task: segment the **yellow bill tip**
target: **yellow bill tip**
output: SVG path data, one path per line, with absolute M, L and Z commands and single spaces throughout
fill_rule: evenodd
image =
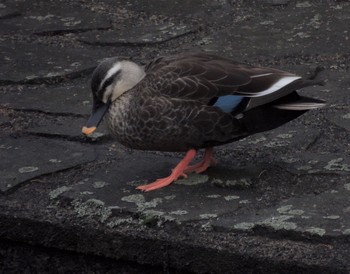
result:
M 85 125 L 82 129 L 82 133 L 86 135 L 91 135 L 96 129 L 96 127 L 85 127 Z

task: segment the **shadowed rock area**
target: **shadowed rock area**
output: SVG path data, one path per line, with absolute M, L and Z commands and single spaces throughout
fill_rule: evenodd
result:
M 350 75 L 350 49 L 349 45 L 350 3 L 346 1 L 309 1 L 287 0 L 241 1 L 110 1 L 54 1 L 4 0 L 0 6 L 0 272 L 7 273 L 91 273 L 350 273 L 350 267 Z M 89 116 L 92 100 L 90 93 L 90 73 L 103 58 L 118 56 L 144 64 L 154 57 L 188 51 L 203 51 L 229 57 L 241 62 L 287 70 L 308 78 L 325 79 L 325 86 L 305 87 L 301 94 L 326 100 L 327 107 L 312 111 L 277 129 L 249 137 L 217 148 L 218 165 L 199 175 L 193 174 L 157 191 L 142 194 L 136 187 L 167 175 L 183 155 L 176 153 L 132 151 L 113 141 L 103 123 L 90 139 L 81 135 L 81 127 Z

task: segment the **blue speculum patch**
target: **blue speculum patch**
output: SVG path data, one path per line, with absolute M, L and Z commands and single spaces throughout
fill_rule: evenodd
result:
M 242 96 L 232 95 L 224 95 L 226 96 L 222 96 L 218 97 L 218 98 L 214 105 L 215 106 L 219 108 L 223 111 L 229 113 L 233 111 L 239 104 L 243 99 L 243 97 Z

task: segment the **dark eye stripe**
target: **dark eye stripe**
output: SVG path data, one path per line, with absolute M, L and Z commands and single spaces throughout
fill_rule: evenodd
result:
M 104 83 L 101 89 L 100 88 L 100 93 L 103 94 L 107 86 L 108 86 L 113 83 L 113 82 L 118 75 L 120 74 L 121 70 L 120 70 L 116 72 L 109 77 Z

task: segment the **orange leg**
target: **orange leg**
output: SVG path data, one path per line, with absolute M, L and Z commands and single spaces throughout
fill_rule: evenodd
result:
M 211 166 L 216 165 L 217 161 L 214 158 L 214 154 L 212 146 L 211 148 L 206 148 L 204 153 L 203 160 L 196 164 L 191 166 L 188 166 L 184 171 L 184 173 L 188 173 L 192 172 L 201 173 L 205 171 Z
M 145 185 L 138 186 L 137 189 L 141 190 L 142 191 L 149 191 L 161 188 L 166 186 L 177 180 L 180 176 L 187 178 L 187 176 L 184 172 L 187 167 L 188 167 L 189 163 L 193 160 L 197 153 L 195 149 L 192 149 L 187 152 L 185 156 L 172 171 L 172 173 L 167 177 L 159 179 L 152 183 Z

